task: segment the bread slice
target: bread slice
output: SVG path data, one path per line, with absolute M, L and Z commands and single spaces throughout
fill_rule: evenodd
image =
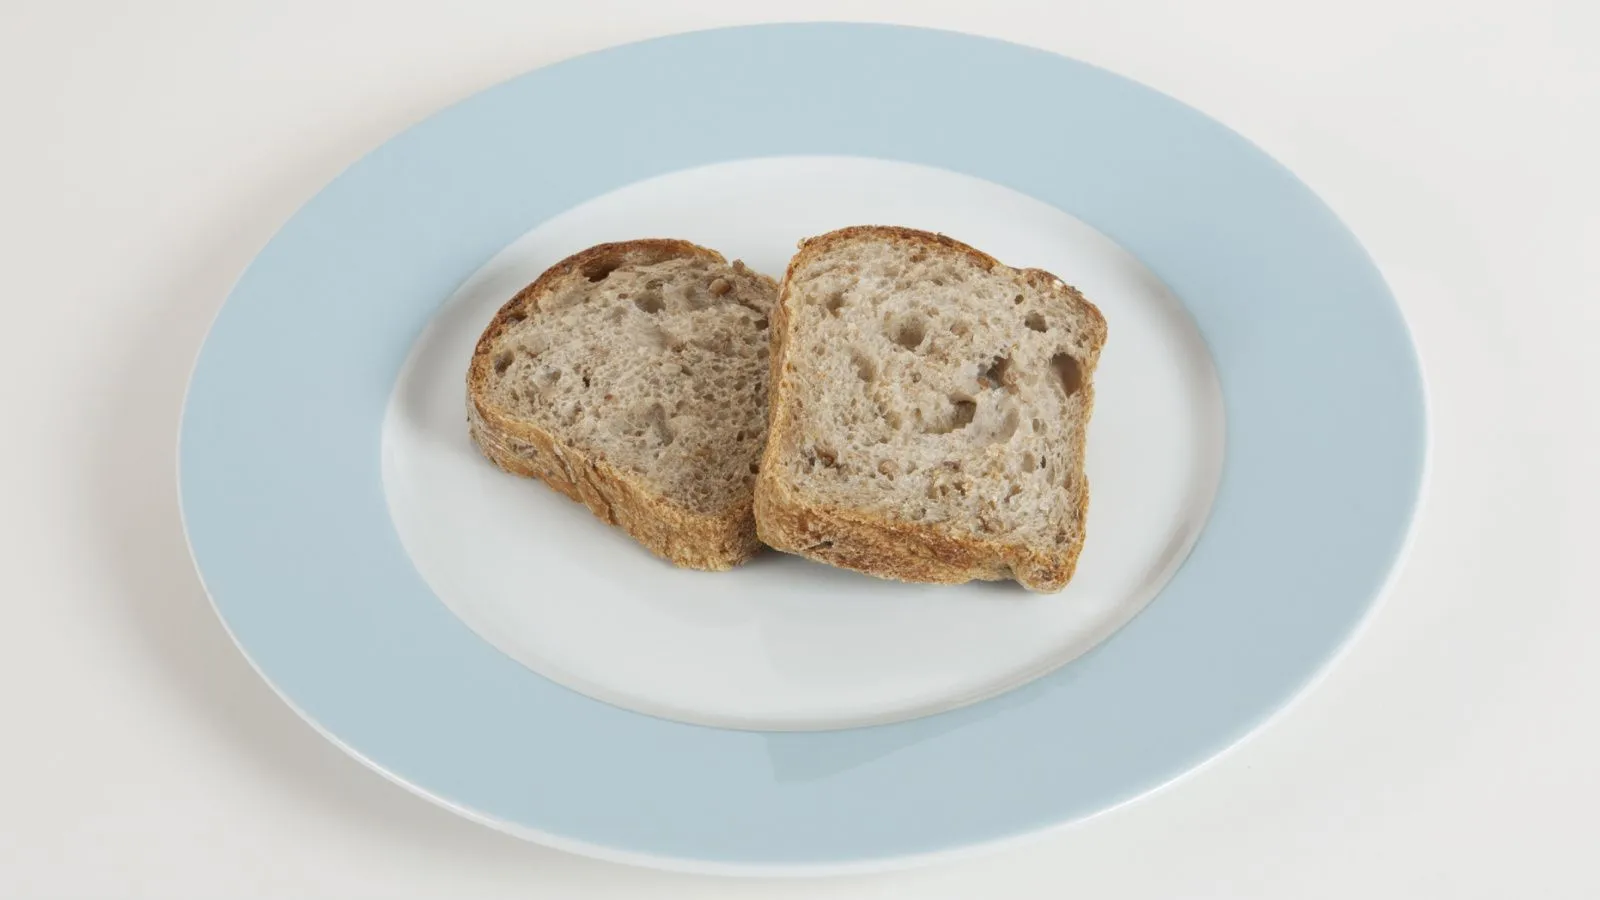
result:
M 1093 403 L 1093 375 L 1107 332 L 1104 317 L 1077 290 L 1041 269 L 1010 269 L 984 253 L 942 235 L 894 227 L 864 226 L 843 229 L 804 241 L 788 266 L 773 316 L 770 432 L 754 497 L 759 536 L 774 548 L 882 577 L 920 583 L 1014 579 L 1033 591 L 1057 591 L 1071 579 L 1084 539 L 1089 489 L 1083 472 L 1086 431 Z
M 502 307 L 479 339 L 467 376 L 470 435 L 486 456 L 507 472 L 536 478 L 589 507 L 598 518 L 621 528 L 663 559 L 691 568 L 725 571 L 759 550 L 752 513 L 753 482 L 764 443 L 767 396 L 768 317 L 776 291 L 775 281 L 713 251 L 684 241 L 653 239 L 598 245 L 559 262 Z

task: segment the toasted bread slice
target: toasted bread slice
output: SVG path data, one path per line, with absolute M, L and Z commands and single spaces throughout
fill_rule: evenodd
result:
M 764 443 L 769 342 L 768 318 L 776 290 L 775 281 L 713 251 L 681 240 L 651 239 L 599 245 L 557 263 L 502 307 L 481 336 L 467 372 L 470 435 L 488 458 L 507 472 L 536 478 L 589 507 L 598 518 L 621 528 L 658 556 L 681 566 L 711 570 L 730 569 L 759 550 L 752 513 L 752 484 Z
M 1044 270 L 1007 268 L 988 255 L 941 235 L 901 228 L 868 226 L 843 229 L 804 241 L 788 267 L 774 311 L 769 435 L 755 494 L 758 534 L 775 548 L 881 577 L 921 583 L 1014 579 L 1033 591 L 1059 591 L 1071 578 L 1084 541 L 1088 494 L 1084 468 L 1086 431 L 1093 404 L 1093 374 L 1107 333 L 1104 317 L 1078 291 Z

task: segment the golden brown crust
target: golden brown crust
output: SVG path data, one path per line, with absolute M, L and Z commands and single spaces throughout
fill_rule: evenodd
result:
M 673 258 L 699 256 L 724 264 L 724 256 L 712 250 L 675 239 L 647 239 L 597 245 L 558 262 L 504 305 L 495 315 L 478 341 L 467 375 L 469 431 L 474 442 L 491 461 L 508 473 L 539 479 L 568 497 L 586 505 L 596 517 L 623 530 L 661 558 L 680 566 L 708 570 L 727 570 L 750 558 L 760 549 L 751 508 L 739 504 L 715 516 L 696 512 L 670 502 L 640 477 L 578 449 L 544 429 L 504 413 L 487 400 L 494 343 L 508 327 L 538 312 L 540 301 L 571 274 L 589 269 L 603 271 L 625 264 L 649 264 Z
M 819 505 L 797 494 L 781 475 L 780 458 L 799 430 L 784 373 L 792 337 L 791 282 L 800 268 L 818 255 L 856 238 L 875 238 L 965 254 L 987 270 L 1000 265 L 994 258 L 947 236 L 895 226 L 852 226 L 803 241 L 787 268 L 772 315 L 772 348 L 770 356 L 769 435 L 755 490 L 755 515 L 759 538 L 773 548 L 884 578 L 912 582 L 953 583 L 1011 578 L 1033 591 L 1058 591 L 1072 578 L 1082 547 L 1089 492 L 1086 478 L 1079 472 L 1079 503 L 1073 512 L 1075 541 L 1065 547 L 1034 548 L 1017 542 L 952 533 L 938 524 L 908 522 L 867 511 Z M 1087 422 L 1093 408 L 1093 372 L 1106 337 L 1105 317 L 1078 291 L 1042 269 L 1018 270 L 1035 286 L 1066 290 L 1073 303 L 1095 323 L 1090 357 L 1082 361 L 1084 412 L 1074 433 L 1079 459 L 1083 459 Z

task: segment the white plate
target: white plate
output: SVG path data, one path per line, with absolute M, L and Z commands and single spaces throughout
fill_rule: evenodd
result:
M 1206 348 L 1183 307 L 1154 275 L 1103 235 L 1058 209 L 984 180 L 908 163 L 843 157 L 786 157 L 742 161 L 680 171 L 608 193 L 549 220 L 497 255 L 453 295 L 414 347 L 389 404 L 383 432 L 383 480 L 393 520 L 410 556 L 433 591 L 481 636 L 529 668 L 589 696 L 651 715 L 714 726 L 759 729 L 824 729 L 883 723 L 950 709 L 1014 687 L 1080 655 L 1137 613 L 1179 565 L 1202 528 L 1222 468 L 1222 400 Z M 797 239 L 851 223 L 890 223 L 952 233 L 1009 263 L 1065 273 L 1114 323 L 1096 378 L 1097 405 L 1090 431 L 1088 469 L 1093 499 L 1087 541 L 1074 580 L 1062 595 L 1032 595 L 1010 583 L 920 587 L 886 582 L 769 552 L 729 574 L 674 570 L 548 487 L 499 472 L 473 448 L 463 424 L 463 376 L 479 333 L 502 304 L 553 262 L 596 242 L 652 236 L 686 237 L 780 277 Z

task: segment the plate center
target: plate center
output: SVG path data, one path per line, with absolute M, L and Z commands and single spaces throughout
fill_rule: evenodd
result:
M 1112 634 L 1153 598 L 1186 556 L 1204 524 L 1220 478 L 1224 429 L 1221 392 L 1206 346 L 1182 305 L 1153 274 L 1104 235 L 1054 207 L 991 182 L 909 163 L 846 157 L 783 157 L 739 161 L 671 173 L 606 194 L 548 220 L 496 255 L 447 300 L 412 349 L 390 399 L 382 435 L 382 479 L 396 531 L 419 572 L 442 602 L 488 643 L 544 676 L 599 700 L 656 716 L 713 726 L 777 730 L 810 730 L 884 723 L 939 712 L 1006 691 L 1068 662 Z M 1031 595 L 1010 583 L 923 587 L 880 581 L 769 551 L 729 574 L 674 569 L 548 487 L 498 472 L 466 437 L 464 375 L 477 337 L 499 306 L 553 262 L 594 243 L 643 237 L 680 237 L 711 247 L 779 278 L 799 238 L 850 224 L 901 224 L 951 234 L 1012 265 L 1045 268 L 1082 290 L 1106 315 L 1110 334 L 1096 378 L 1096 408 L 1089 432 L 1087 469 L 1092 491 L 1086 543 L 1074 581 L 1058 595 Z

